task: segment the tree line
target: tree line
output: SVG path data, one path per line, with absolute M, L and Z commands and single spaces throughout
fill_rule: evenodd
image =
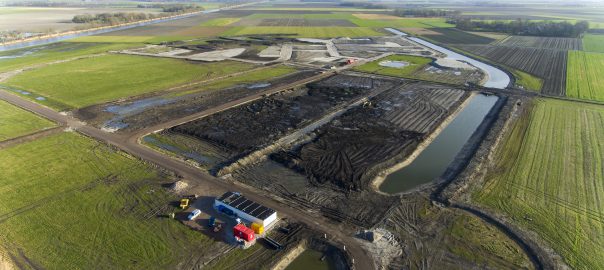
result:
M 139 13 L 127 13 L 123 12 L 115 13 L 88 14 L 76 15 L 72 18 L 72 22 L 77 23 L 84 23 L 96 25 L 115 25 L 145 20 L 159 18 L 167 15 L 164 13 L 173 14 L 178 14 L 203 10 L 203 8 L 195 5 L 156 5 L 158 6 L 153 8 L 162 8 L 163 14 Z
M 456 10 L 436 9 L 395 9 L 392 13 L 393 15 L 401 17 L 451 17 L 460 15 L 461 11 Z
M 579 36 L 589 29 L 589 23 L 586 21 L 580 21 L 573 24 L 565 21 L 560 22 L 548 21 L 534 21 L 519 19 L 512 21 L 477 21 L 466 18 L 458 18 L 450 22 L 455 24 L 458 29 L 469 31 L 486 31 L 506 33 L 514 35 L 527 35 L 534 36 L 557 37 L 577 37 Z
M 177 13 L 181 13 L 197 11 L 203 10 L 203 7 L 195 5 L 175 4 L 140 4 L 136 6 L 139 8 L 158 8 L 162 10 L 162 12 Z
M 103 13 L 99 14 L 91 14 L 75 15 L 72 20 L 72 22 L 77 23 L 84 23 L 100 25 L 116 25 L 124 23 L 134 22 L 144 20 L 157 18 L 162 17 L 160 14 L 136 13 Z
M 347 7 L 361 8 L 368 9 L 385 9 L 389 8 L 385 5 L 381 4 L 370 3 L 362 2 L 342 2 L 338 5 L 340 6 Z

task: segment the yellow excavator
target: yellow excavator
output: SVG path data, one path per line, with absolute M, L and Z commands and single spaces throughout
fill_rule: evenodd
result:
M 185 209 L 189 206 L 189 202 L 190 202 L 188 198 L 184 198 L 180 200 L 180 207 L 181 209 Z

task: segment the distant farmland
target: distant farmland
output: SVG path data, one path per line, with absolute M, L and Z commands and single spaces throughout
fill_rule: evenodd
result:
M 582 43 L 581 39 L 575 38 L 567 38 L 545 37 L 519 36 L 511 36 L 504 39 L 497 43 L 497 45 L 509 46 L 526 47 L 543 48 L 547 49 L 570 50 L 582 50 Z
M 593 100 L 604 101 L 604 54 L 578 51 L 569 51 L 567 83 L 567 96 L 576 98 Z
M 604 269 L 604 201 L 602 197 L 604 190 L 603 172 L 604 156 L 604 107 L 602 106 L 555 100 L 537 100 L 532 111 L 519 118 L 498 148 L 484 187 L 475 194 L 475 201 L 492 209 L 499 210 L 522 226 L 535 232 L 552 246 L 573 269 Z
M 561 96 L 565 95 L 566 79 L 567 51 L 559 50 L 501 46 L 477 45 L 458 45 L 457 47 L 463 50 L 485 58 L 491 61 L 511 67 L 539 77 L 544 80 L 543 85 L 542 92 L 548 94 Z
M 592 52 L 597 52 L 604 53 L 604 35 L 596 35 L 588 34 L 584 36 L 583 41 L 583 46 L 585 51 Z
M 429 34 L 421 35 L 437 42 L 448 44 L 488 44 L 495 41 L 495 39 L 477 35 L 463 31 L 458 30 L 453 28 L 433 28 L 429 30 L 436 32 L 436 34 Z
M 384 35 L 384 34 L 367 27 L 287 27 L 277 26 L 273 27 L 265 26 L 257 26 L 253 27 L 234 27 L 226 31 L 221 35 L 230 36 L 253 35 L 269 35 L 274 34 L 301 37 L 329 38 L 334 37 L 355 37 L 378 36 Z

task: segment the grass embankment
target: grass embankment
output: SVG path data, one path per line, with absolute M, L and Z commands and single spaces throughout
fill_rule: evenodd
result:
M 151 167 L 95 141 L 74 133 L 61 133 L 0 151 L 0 232 L 0 241 L 18 258 L 25 256 L 28 260 L 45 269 L 94 269 L 100 266 L 115 269 L 161 269 L 174 268 L 195 250 L 212 243 L 209 238 L 182 225 L 176 221 L 166 218 L 156 218 L 152 210 L 166 205 L 176 199 L 161 187 L 162 178 Z M 170 207 L 159 214 L 174 210 Z
M 604 101 L 604 76 L 601 75 L 604 73 L 604 54 L 578 51 L 569 51 L 568 60 L 566 94 L 567 96 L 576 98 L 600 101 Z
M 599 35 L 587 34 L 582 38 L 583 44 L 583 51 L 604 53 L 604 35 Z
M 487 175 L 484 188 L 474 193 L 474 200 L 480 204 L 503 213 L 521 226 L 537 233 L 555 249 L 573 269 L 604 269 L 604 221 L 604 180 L 603 170 L 604 154 L 604 106 L 592 105 L 574 102 L 547 99 L 537 101 L 530 115 L 526 115 L 515 122 L 502 143 L 498 148 L 493 163 L 495 167 Z
M 512 264 L 516 268 L 526 268 L 530 266 L 529 261 L 524 252 L 521 248 L 498 229 L 474 216 L 466 214 L 457 215 L 447 229 L 447 237 L 444 243 L 451 252 L 467 260 L 480 265 L 486 265 L 493 268 L 508 267 Z
M 37 131 L 56 126 L 51 121 L 14 106 L 0 99 L 0 141 L 6 140 L 33 133 Z
M 25 72 L 13 77 L 5 83 L 9 86 L 33 92 L 55 102 L 50 105 L 54 108 L 60 110 L 72 109 L 156 91 L 165 89 L 177 85 L 216 77 L 252 68 L 252 64 L 239 63 L 227 61 L 198 64 L 174 59 L 146 57 L 126 55 L 107 55 L 98 57 L 84 59 L 52 65 L 30 71 Z
M 378 36 L 382 36 L 384 34 L 367 27 L 283 27 L 261 26 L 255 26 L 251 27 L 233 27 L 220 35 L 227 36 L 256 35 L 269 35 L 274 34 L 299 37 L 322 38 L 345 37 L 355 37 Z
M 531 264 L 525 253 L 515 242 L 494 226 L 464 211 L 451 209 L 444 209 L 431 203 L 429 199 L 421 196 L 417 196 L 403 202 L 391 211 L 391 215 L 387 218 L 386 229 L 398 236 L 403 243 L 414 242 L 419 244 L 410 245 L 408 255 L 403 258 L 404 265 L 418 265 L 425 264 L 427 260 L 433 269 L 458 269 L 460 265 L 464 265 L 465 269 L 475 268 L 486 269 L 532 269 Z M 450 258 L 443 261 L 437 258 Z M 403 224 L 415 224 L 410 227 Z
M 86 55 L 102 53 L 112 50 L 118 50 L 133 47 L 140 46 L 140 44 L 115 44 L 93 43 L 85 43 L 68 42 L 64 43 L 57 43 L 3 52 L 0 52 L 0 56 L 17 56 L 14 58 L 0 58 L 0 72 L 4 72 L 42 63 L 46 63 L 54 61 L 67 59 Z
M 407 78 L 413 78 L 413 73 L 419 70 L 432 61 L 432 59 L 425 57 L 405 55 L 391 55 L 362 65 L 354 68 L 356 70 L 364 72 L 384 75 L 400 77 Z M 385 61 L 395 61 L 404 62 L 408 64 L 407 66 L 399 68 L 383 66 L 379 64 Z
M 511 69 L 514 76 L 516 80 L 515 82 L 516 84 L 521 86 L 526 90 L 540 92 L 541 89 L 543 85 L 543 80 L 537 77 L 522 71 L 515 69 Z

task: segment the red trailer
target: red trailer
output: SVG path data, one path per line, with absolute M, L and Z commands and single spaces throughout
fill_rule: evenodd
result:
M 240 223 L 241 224 L 238 224 L 233 228 L 234 236 L 245 240 L 249 242 L 253 240 L 255 236 L 253 230 Z

